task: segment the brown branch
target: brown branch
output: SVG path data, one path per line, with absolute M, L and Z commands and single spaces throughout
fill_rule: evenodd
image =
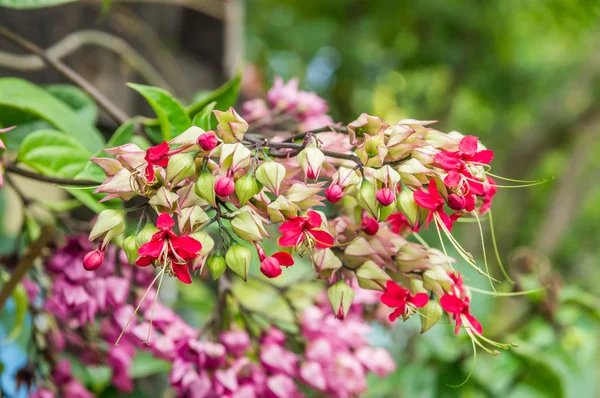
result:
M 303 139 L 306 135 L 311 134 L 315 134 L 325 132 L 337 132 L 346 133 L 348 128 L 344 127 L 330 126 L 326 126 L 324 127 L 304 132 L 298 134 L 294 134 L 290 137 L 284 140 L 283 142 L 292 142 L 296 140 Z
M 39 238 L 29 246 L 28 250 L 18 263 L 11 275 L 11 279 L 5 284 L 0 292 L 0 310 L 2 309 L 6 301 L 12 294 L 17 285 L 25 276 L 27 272 L 33 265 L 34 260 L 40 255 L 42 250 L 50 241 L 54 235 L 54 228 L 48 225 L 43 227 Z
M 7 164 L 5 171 L 11 173 L 18 175 L 28 178 L 43 182 L 61 185 L 80 186 L 91 187 L 95 187 L 99 185 L 98 182 L 89 180 L 77 180 L 65 178 L 52 177 L 46 176 L 20 168 L 13 164 Z
M 5 28 L 0 26 L 0 35 L 39 57 L 48 65 L 81 88 L 96 101 L 101 108 L 117 123 L 121 125 L 131 118 L 125 113 L 89 82 L 84 78 L 58 59 L 54 59 L 48 56 L 46 52 L 33 43 L 13 32 Z

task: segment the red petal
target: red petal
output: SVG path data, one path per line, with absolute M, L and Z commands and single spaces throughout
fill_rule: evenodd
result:
M 455 314 L 461 314 L 464 307 L 464 302 L 459 298 L 452 295 L 446 294 L 440 298 L 440 303 L 441 307 L 446 311 Z
M 470 161 L 475 163 L 488 164 L 493 160 L 494 156 L 494 152 L 491 150 L 483 150 L 476 153 L 470 157 Z
M 303 236 L 302 232 L 294 230 L 295 231 L 289 231 L 283 234 L 278 240 L 278 242 L 279 246 L 284 247 L 294 247 L 298 245 L 302 240 Z
M 477 137 L 469 135 L 470 136 L 467 136 L 463 137 L 459 145 L 459 150 L 468 155 L 473 155 L 477 151 L 478 141 Z
M 448 230 L 451 231 L 452 229 L 453 222 L 451 218 L 445 213 L 444 213 L 443 209 L 441 209 L 437 211 L 437 213 L 441 220 Z
M 145 170 L 145 177 L 148 182 L 150 182 L 154 181 L 155 175 L 154 166 L 150 164 L 149 163 Z
M 161 213 L 158 218 L 156 224 L 157 228 L 158 228 L 163 231 L 169 231 L 174 227 L 175 223 L 172 217 L 167 213 Z
M 428 188 L 429 195 L 437 204 L 437 206 L 444 203 L 444 199 L 443 198 L 438 191 L 437 187 L 434 180 L 433 179 L 429 181 Z
M 456 316 L 455 319 L 456 323 L 455 330 L 455 334 L 458 334 L 461 328 L 462 324 L 462 318 L 460 316 Z
M 142 256 L 137 259 L 135 263 L 139 266 L 141 267 L 145 267 L 151 264 L 155 258 L 147 256 Z
M 421 191 L 417 191 L 413 193 L 414 201 L 421 207 L 431 210 L 435 210 L 438 206 L 437 202 L 431 198 L 429 194 L 425 192 Z
M 425 227 L 427 230 L 430 223 L 433 219 L 434 211 L 430 211 L 425 221 Z
M 447 152 L 442 152 L 434 156 L 434 160 L 438 166 L 445 170 L 456 170 L 460 169 L 463 163 L 462 160 L 455 155 L 451 153 Z
M 192 280 L 191 281 L 191 277 L 187 263 L 179 263 L 173 262 L 171 265 L 173 271 L 175 276 L 182 282 L 186 284 L 191 284 Z
M 389 317 L 390 322 L 394 322 L 399 316 L 403 315 L 405 311 L 405 307 L 403 308 L 401 308 L 399 307 L 390 314 Z
M 311 229 L 308 230 L 308 231 L 310 235 L 314 238 L 316 242 L 316 246 L 319 248 L 327 248 L 333 245 L 334 243 L 334 238 L 327 232 L 323 230 Z
M 444 182 L 446 186 L 451 187 L 451 188 L 456 187 L 460 184 L 461 180 L 461 177 L 459 173 L 455 170 L 450 170 L 444 180 Z
M 307 214 L 310 220 L 310 228 L 320 228 L 322 223 L 322 218 L 317 212 L 313 211 L 309 211 Z
M 141 256 L 146 256 L 151 257 L 155 259 L 159 257 L 163 249 L 164 245 L 164 241 L 162 238 L 154 239 L 142 245 L 138 250 L 138 254 Z
M 428 302 L 429 300 L 429 296 L 425 293 L 419 293 L 410 299 L 410 303 L 412 303 L 415 307 L 420 308 L 424 307 Z
M 281 267 L 276 258 L 272 257 L 268 257 L 261 262 L 260 270 L 263 274 L 269 278 L 275 278 L 281 275 L 282 271 Z
M 294 217 L 294 218 L 281 224 L 279 228 L 278 227 L 279 232 L 285 233 L 286 232 L 292 230 L 300 229 L 301 231 L 303 224 L 303 217 Z
M 478 334 L 482 335 L 482 327 L 478 320 L 475 318 L 469 313 L 468 312 L 465 316 L 470 324 L 471 325 L 471 329 Z
M 202 250 L 202 246 L 200 242 L 193 238 L 189 236 L 182 236 L 178 237 L 175 237 L 171 239 L 173 246 L 176 250 L 179 249 L 183 250 L 191 254 L 195 254 Z
M 285 266 L 288 267 L 294 265 L 294 260 L 292 256 L 288 253 L 284 252 L 277 252 L 272 255 L 272 257 L 274 257 L 278 261 L 281 266 Z
M 385 292 L 380 296 L 380 301 L 385 305 L 389 307 L 398 307 L 405 306 L 406 304 L 406 300 L 405 296 L 404 298 L 400 296 L 395 295 L 389 292 Z
M 162 162 L 164 157 L 168 154 L 169 150 L 169 146 L 167 142 L 163 141 L 162 143 L 157 145 L 150 148 L 146 151 L 145 159 L 150 163 L 154 163 L 159 165 L 157 162 Z M 161 165 L 159 166 L 165 167 L 166 165 Z M 168 162 L 168 157 L 167 160 Z

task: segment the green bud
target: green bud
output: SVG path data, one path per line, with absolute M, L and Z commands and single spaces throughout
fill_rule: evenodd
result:
M 260 217 L 252 214 L 250 210 L 244 210 L 248 207 L 242 209 L 235 217 L 230 224 L 235 234 L 244 240 L 249 242 L 260 241 L 264 237 L 268 236 Z
M 328 292 L 328 297 L 334 314 L 337 318 L 341 320 L 345 319 L 350 308 L 355 294 L 354 291 L 344 280 L 341 279 L 333 285 L 329 287 Z
M 376 263 L 372 261 L 367 261 L 357 269 L 356 274 L 359 284 L 359 286 L 366 289 L 383 291 L 386 281 L 391 279 L 389 275 L 380 267 Z
M 241 245 L 236 243 L 231 246 L 228 250 L 225 256 L 225 260 L 230 269 L 238 275 L 245 281 L 247 281 L 249 268 L 251 264 L 252 260 L 252 254 L 251 250 Z
M 397 208 L 396 202 L 393 202 L 393 203 L 387 206 L 381 206 L 379 212 L 379 216 L 378 221 L 383 221 L 387 219 L 389 215 L 393 213 Z
M 89 236 L 89 240 L 91 241 L 101 236 L 104 236 L 102 246 L 106 246 L 111 240 L 125 231 L 125 212 L 122 210 L 114 210 L 110 209 L 108 210 L 104 210 L 99 214 L 96 222 Z
M 413 228 L 419 225 L 419 208 L 418 204 L 414 200 L 413 192 L 407 188 L 403 188 L 397 198 L 397 204 L 399 209 L 406 217 L 409 222 Z
M 376 199 L 376 189 L 374 185 L 366 179 L 363 179 L 360 187 L 356 197 L 357 202 L 360 207 L 366 211 L 373 217 L 377 219 L 378 217 L 378 213 L 379 203 Z
M 193 175 L 196 171 L 195 162 L 195 158 L 193 154 L 189 153 L 181 153 L 172 156 L 169 161 L 166 171 L 166 180 L 174 186 L 184 179 L 189 177 Z
M 129 264 L 133 264 L 138 257 L 138 251 L 139 247 L 136 241 L 136 236 L 137 235 L 133 234 L 124 239 L 122 247 L 125 253 Z
M 225 258 L 218 252 L 208 258 L 207 263 L 209 269 L 213 280 L 218 279 L 225 271 L 227 267 Z
M 238 179 L 235 183 L 235 192 L 237 196 L 241 206 L 245 205 L 249 199 L 256 195 L 259 191 L 258 183 L 256 179 L 253 174 L 249 173 L 244 176 Z
M 137 246 L 140 247 L 144 244 L 150 241 L 152 237 L 155 233 L 159 231 L 154 225 L 150 223 L 146 223 L 139 233 L 137 233 L 135 237 L 136 243 Z
M 234 143 L 242 141 L 244 135 L 248 129 L 248 123 L 231 107 L 226 111 L 213 110 L 213 112 L 218 122 L 217 131 L 217 135 L 226 143 Z
M 444 292 L 449 290 L 453 282 L 451 278 L 446 271 L 442 266 L 436 266 L 432 268 L 425 271 L 423 275 L 423 287 L 428 290 L 431 291 L 437 295 L 442 296 Z
M 421 333 L 425 333 L 427 331 L 437 323 L 441 318 L 443 312 L 441 307 L 437 300 L 430 300 L 427 304 L 421 311 Z
M 265 161 L 257 168 L 256 173 L 256 179 L 267 189 L 276 195 L 279 195 L 279 189 L 284 178 L 286 174 L 286 170 L 283 165 L 274 161 Z
M 207 202 L 214 207 L 216 207 L 216 201 L 214 187 L 216 179 L 207 169 L 199 175 L 195 185 L 195 192 L 199 197 L 203 199 Z

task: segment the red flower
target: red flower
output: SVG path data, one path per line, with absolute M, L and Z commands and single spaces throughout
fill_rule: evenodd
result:
M 401 213 L 394 213 L 387 217 L 387 221 L 390 225 L 391 229 L 394 233 L 399 234 L 406 229 L 413 231 L 413 229 L 405 215 Z M 418 228 L 415 228 L 414 231 L 417 232 Z
M 387 306 L 392 308 L 397 307 L 388 317 L 391 322 L 395 321 L 398 317 L 404 315 L 407 309 L 407 306 L 410 305 L 416 308 L 421 308 L 425 306 L 429 299 L 428 295 L 425 293 L 419 293 L 415 295 L 411 294 L 411 292 L 401 287 L 393 281 L 389 280 L 386 283 L 386 290 L 380 297 L 381 302 Z
M 202 247 L 201 243 L 189 236 L 177 236 L 172 230 L 175 224 L 173 219 L 168 213 L 162 213 L 158 218 L 156 226 L 161 230 L 152 236 L 151 240 L 140 247 L 137 253 L 141 256 L 135 261 L 137 265 L 142 267 L 147 266 L 157 260 L 161 260 L 165 264 L 169 261 L 173 274 L 181 281 L 187 284 L 191 283 L 191 278 L 188 266 L 188 261 L 198 257 Z
M 148 164 L 145 170 L 145 173 L 147 181 L 153 181 L 155 176 L 154 166 L 165 167 L 168 165 L 169 157 L 169 145 L 165 140 L 164 142 L 148 149 L 144 158 Z
M 477 151 L 478 143 L 477 137 L 471 136 L 464 136 L 459 144 L 459 151 L 454 152 L 444 151 L 438 154 L 434 158 L 435 162 L 442 168 L 448 171 L 451 170 L 464 170 L 466 162 L 481 164 L 489 164 L 493 159 L 495 153 L 491 150 L 485 150 Z
M 379 224 L 377 220 L 375 218 L 367 216 L 363 216 L 361 225 L 363 230 L 367 235 L 372 236 L 376 235 L 379 229 Z
M 328 232 L 319 229 L 322 223 L 322 218 L 316 211 L 309 211 L 306 216 L 300 216 L 291 218 L 290 220 L 283 223 L 278 229 L 282 234 L 277 243 L 282 247 L 294 247 L 299 245 L 306 238 L 314 240 L 318 248 L 328 248 L 334 244 L 334 239 Z
M 478 334 L 482 334 L 482 326 L 470 313 L 470 305 L 469 300 L 466 296 L 463 300 L 454 295 L 446 294 L 440 298 L 440 306 L 446 311 L 452 314 L 456 323 L 455 332 L 457 335 L 464 321 L 463 317 L 465 318 L 471 330 Z
M 281 266 L 288 267 L 295 264 L 292 256 L 288 253 L 284 252 L 275 252 L 272 256 L 262 259 L 261 262 L 260 269 L 263 274 L 269 278 L 274 278 L 279 276 L 282 272 Z
M 492 200 L 497 191 L 497 186 L 496 181 L 491 178 L 492 177 L 487 176 L 487 180 L 490 185 L 487 189 L 483 197 L 484 202 L 481 206 L 479 210 L 480 213 L 483 213 L 490 209 L 492 202 Z
M 445 201 L 438 191 L 434 181 L 430 179 L 428 186 L 428 192 L 424 191 L 418 191 L 414 192 L 414 199 L 419 206 L 424 208 L 430 210 L 426 220 L 426 228 L 428 228 L 429 224 L 434 217 L 436 212 L 449 231 L 452 229 L 452 219 L 444 213 L 444 207 Z

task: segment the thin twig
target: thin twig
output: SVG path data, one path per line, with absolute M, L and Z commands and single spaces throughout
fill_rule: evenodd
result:
M 81 88 L 96 101 L 101 108 L 117 123 L 121 125 L 131 118 L 125 113 L 89 82 L 76 72 L 61 61 L 50 57 L 46 52 L 33 43 L 4 27 L 0 27 L 0 35 L 32 53 L 37 55 L 46 63 L 58 72 Z
M 54 235 L 54 228 L 47 225 L 42 228 L 40 237 L 30 245 L 28 250 L 25 255 L 21 258 L 11 276 L 11 279 L 5 284 L 0 292 L 0 310 L 2 309 L 6 301 L 12 294 L 19 282 L 24 278 L 28 271 L 33 265 L 34 261 L 40 254 L 44 247 L 46 247 Z
M 348 132 L 346 127 L 331 126 L 326 126 L 321 128 L 320 128 L 292 135 L 292 136 L 284 140 L 284 142 L 292 142 L 296 140 L 303 139 L 306 135 L 311 134 L 315 134 L 325 132 L 337 132 L 344 133 Z
M 20 168 L 13 164 L 7 164 L 6 167 L 6 172 L 11 173 L 25 177 L 43 182 L 61 185 L 77 186 L 94 187 L 99 186 L 98 182 L 89 180 L 77 180 L 65 178 L 53 177 L 46 176 Z

